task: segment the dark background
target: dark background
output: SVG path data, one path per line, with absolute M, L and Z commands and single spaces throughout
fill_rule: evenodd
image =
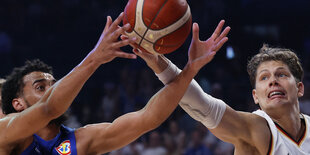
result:
M 225 18 L 226 24 L 232 28 L 227 42 L 211 63 L 205 66 L 195 78 L 201 85 L 205 91 L 224 100 L 228 104 L 237 110 L 252 111 L 256 108 L 253 103 L 251 93 L 251 88 L 246 71 L 246 64 L 250 57 L 258 52 L 263 43 L 267 43 L 273 46 L 293 49 L 301 59 L 305 72 L 306 93 L 302 100 L 310 100 L 309 93 L 310 78 L 309 74 L 310 66 L 310 0 L 190 0 L 189 4 L 192 12 L 193 22 L 198 22 L 200 26 L 200 37 L 203 41 L 209 37 L 220 20 Z M 96 43 L 104 27 L 107 14 L 115 19 L 124 8 L 128 1 L 114 0 L 0 0 L 0 77 L 4 78 L 15 67 L 23 65 L 25 61 L 39 58 L 54 68 L 55 77 L 59 79 L 65 75 L 84 58 Z M 87 82 L 71 108 L 71 114 L 76 116 L 81 125 L 113 120 L 119 115 L 142 108 L 151 96 L 163 86 L 156 77 L 141 59 L 135 60 L 118 59 L 112 62 L 101 66 Z M 187 63 L 187 50 L 190 43 L 191 35 L 177 51 L 167 55 L 180 69 Z M 108 118 L 104 117 L 102 106 L 104 97 L 112 98 L 114 106 L 112 114 Z M 179 107 L 170 119 L 179 121 L 185 114 Z M 225 50 L 228 46 L 233 48 L 235 55 L 234 59 L 227 59 Z M 131 48 L 125 47 L 125 51 L 131 52 Z M 166 122 L 160 127 L 165 130 Z

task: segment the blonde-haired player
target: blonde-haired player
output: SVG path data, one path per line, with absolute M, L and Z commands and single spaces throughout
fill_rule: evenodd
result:
M 303 96 L 304 92 L 303 77 L 303 70 L 298 58 L 295 53 L 288 49 L 280 48 L 272 48 L 267 46 L 263 46 L 258 54 L 255 55 L 248 63 L 248 71 L 253 88 L 252 93 L 255 104 L 259 105 L 261 109 L 251 113 L 247 112 L 237 111 L 228 106 L 224 102 L 209 95 L 204 92 L 195 80 L 192 81 L 187 91 L 179 104 L 189 115 L 206 126 L 213 134 L 222 140 L 231 143 L 235 146 L 235 154 L 242 155 L 264 155 L 268 154 L 279 155 L 310 155 L 310 130 L 309 126 L 310 120 L 309 116 L 300 113 L 299 104 L 298 99 Z M 180 70 L 164 56 L 156 56 L 145 53 L 138 53 L 147 63 L 150 68 L 152 68 L 161 81 L 165 84 L 173 79 L 179 74 Z M 214 50 L 218 50 L 208 45 L 218 41 L 219 38 L 227 33 L 226 28 L 223 33 L 219 33 L 225 21 L 221 21 L 218 27 L 210 38 L 205 41 L 200 41 L 198 35 L 194 36 L 192 44 L 197 48 L 203 51 L 207 49 Z M 194 26 L 194 32 L 198 30 L 198 26 Z

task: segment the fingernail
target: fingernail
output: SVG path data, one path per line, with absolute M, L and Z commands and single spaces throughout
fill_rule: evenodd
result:
M 124 25 L 126 26 L 124 27 L 130 27 L 130 24 L 128 23 Z

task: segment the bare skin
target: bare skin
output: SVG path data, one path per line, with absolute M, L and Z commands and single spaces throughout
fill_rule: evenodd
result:
M 301 123 L 300 123 L 298 98 L 303 96 L 304 90 L 304 86 L 302 82 L 296 82 L 294 77 L 288 68 L 283 62 L 273 61 L 268 61 L 263 63 L 258 67 L 256 81 L 256 87 L 252 92 L 255 103 L 260 105 L 261 108 L 276 122 L 297 141 L 301 137 L 305 130 L 305 126 Z M 240 155 L 264 155 L 268 152 L 271 135 L 267 122 L 264 118 L 252 113 L 237 111 L 227 105 L 224 115 L 219 125 L 214 129 L 209 130 L 217 137 L 224 141 L 231 143 L 235 146 L 235 154 Z M 225 21 L 221 21 L 211 37 L 205 41 L 200 41 L 198 37 L 194 37 L 191 46 L 194 45 L 200 49 L 207 49 L 216 51 L 220 48 L 221 40 L 225 39 L 230 29 L 228 26 L 221 32 L 224 22 Z M 140 53 L 139 56 L 143 58 L 151 69 L 156 73 L 160 73 L 166 69 L 168 65 L 167 58 L 161 55 L 160 56 L 156 56 L 146 53 Z M 279 91 L 284 92 L 284 95 L 277 95 L 270 97 L 269 94 L 273 91 Z M 193 32 L 197 35 L 199 31 L 198 26 L 193 26 Z
M 136 55 L 124 53 L 119 50 L 120 47 L 133 43 L 134 39 L 125 39 L 117 42 L 117 38 L 130 26 L 118 27 L 123 15 L 121 15 L 113 22 L 109 17 L 103 33 L 100 38 L 95 48 L 82 62 L 60 81 L 56 82 L 52 75 L 41 72 L 32 72 L 24 77 L 24 82 L 23 95 L 13 100 L 12 103 L 15 109 L 20 112 L 7 115 L 5 118 L 0 120 L 0 154 L 20 154 L 30 145 L 33 140 L 32 135 L 35 133 L 45 140 L 49 140 L 55 137 L 59 132 L 59 127 L 54 125 L 46 125 L 53 119 L 57 117 L 67 109 L 86 81 L 99 66 L 112 60 L 116 57 L 136 58 Z M 102 154 L 122 147 L 137 139 L 141 135 L 159 126 L 174 111 L 185 92 L 189 84 L 193 78 L 203 66 L 212 60 L 216 52 L 208 50 L 201 51 L 194 47 L 189 53 L 189 59 L 181 74 L 152 97 L 144 108 L 138 111 L 126 114 L 121 116 L 111 123 L 105 123 L 93 124 L 80 128 L 75 131 L 76 143 L 78 154 Z
M 134 42 L 134 38 L 118 41 L 116 38 L 130 28 L 130 25 L 126 25 L 122 27 L 118 26 L 123 16 L 122 14 L 112 23 L 111 17 L 108 17 L 107 23 L 103 32 L 96 46 L 87 56 L 84 60 L 62 79 L 55 83 L 54 78 L 46 73 L 38 72 L 33 72 L 25 76 L 23 79 L 25 86 L 22 95 L 12 100 L 12 106 L 19 112 L 9 114 L 0 120 L 0 154 L 20 154 L 32 141 L 32 136 L 35 132 L 44 137 L 49 137 L 39 133 L 52 133 L 59 130 L 59 126 L 58 128 L 47 126 L 49 122 L 63 114 L 71 104 L 74 99 L 84 84 L 99 66 L 113 60 L 114 58 L 118 57 L 135 59 L 137 57 L 133 54 L 129 54 L 121 51 L 120 47 L 127 45 Z

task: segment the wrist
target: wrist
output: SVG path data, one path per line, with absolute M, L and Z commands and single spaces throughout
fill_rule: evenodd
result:
M 198 67 L 195 67 L 195 64 L 188 62 L 184 68 L 183 70 L 186 70 L 187 74 L 189 74 L 189 77 L 190 75 L 193 79 L 195 77 L 199 70 L 195 69 Z
M 78 66 L 82 67 L 84 66 L 88 68 L 96 70 L 96 69 L 103 63 L 99 61 L 94 53 L 94 51 L 91 51 L 83 60 Z
M 169 64 L 169 62 L 160 55 L 159 56 L 158 54 L 157 59 L 156 61 L 152 61 L 151 63 L 147 63 L 147 64 L 155 73 L 156 74 L 162 73 L 165 69 L 166 70 Z

